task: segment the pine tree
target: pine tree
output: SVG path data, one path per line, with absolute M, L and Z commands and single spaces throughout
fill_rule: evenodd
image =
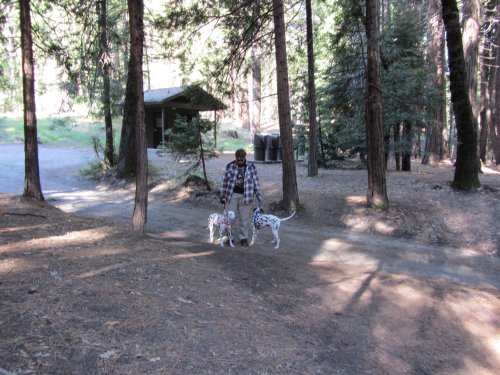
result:
M 43 202 L 44 198 L 42 191 L 40 180 L 38 153 L 37 124 L 35 97 L 35 75 L 34 70 L 33 47 L 31 17 L 30 0 L 20 0 L 20 5 L 21 39 L 23 71 L 23 90 L 24 112 L 25 155 L 25 176 L 23 196 L 37 199 Z

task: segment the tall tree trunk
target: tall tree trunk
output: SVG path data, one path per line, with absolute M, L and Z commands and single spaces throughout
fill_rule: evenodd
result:
M 105 163 L 110 166 L 113 166 L 115 162 L 114 157 L 113 131 L 112 124 L 111 108 L 110 85 L 110 76 L 111 58 L 109 54 L 107 31 L 107 0 L 99 0 L 97 4 L 99 17 L 100 37 L 100 63 L 102 68 L 103 80 L 103 94 L 102 103 L 104 111 L 105 129 L 106 138 L 104 154 Z
M 441 63 L 441 67 L 440 69 L 442 73 L 441 81 L 443 82 L 442 100 L 444 104 L 443 111 L 443 119 L 444 119 L 442 136 L 443 140 L 442 142 L 441 159 L 451 158 L 450 153 L 450 148 L 449 135 L 451 130 L 450 126 L 453 122 L 448 120 L 449 114 L 448 110 L 452 108 L 447 104 L 446 77 L 446 48 L 444 28 L 444 23 L 443 26 L 442 44 L 441 55 L 442 56 Z
M 245 69 L 240 77 L 241 83 L 240 88 L 241 88 L 240 92 L 241 112 L 241 116 L 242 128 L 250 130 L 250 124 L 249 101 L 249 93 L 251 89 L 249 86 L 249 69 Z
M 25 158 L 25 175 L 23 196 L 33 198 L 37 200 L 44 201 L 40 180 L 38 153 L 37 126 L 37 122 L 35 100 L 35 85 L 34 66 L 30 2 L 30 0 L 20 0 L 20 21 L 23 74 L 23 92 L 24 114 Z
M 143 73 L 142 69 L 143 59 L 144 29 L 143 19 L 144 13 L 144 5 L 143 0 L 128 0 L 130 31 L 131 51 L 130 60 L 131 62 L 130 67 L 134 74 L 134 101 L 136 102 L 134 118 L 135 120 L 135 131 L 137 154 L 137 166 L 136 185 L 135 202 L 132 223 L 132 228 L 135 233 L 140 235 L 144 235 L 147 218 L 148 191 L 147 188 L 147 168 L 148 164 L 145 134 L 145 120 L 143 86 Z
M 385 30 L 389 27 L 390 27 L 392 21 L 391 16 L 391 1 L 389 0 L 382 0 L 381 9 L 382 7 L 381 23 L 382 29 Z
M 233 122 L 238 128 L 241 123 L 241 107 L 239 97 L 240 88 L 239 83 L 238 73 L 235 67 L 232 67 L 231 72 L 231 91 L 232 113 Z
M 407 172 L 411 171 L 411 145 L 413 144 L 412 135 L 413 135 L 412 131 L 412 127 L 410 122 L 403 122 L 403 132 L 402 136 L 403 138 L 403 142 L 406 146 L 402 149 L 402 165 L 401 170 Z
M 260 134 L 261 122 L 261 63 L 259 53 L 259 48 L 257 44 L 252 45 L 252 90 L 251 113 L 251 130 L 252 134 Z
M 478 125 L 479 110 L 477 100 L 477 84 L 478 62 L 479 41 L 480 27 L 480 5 L 479 0 L 462 0 L 462 22 L 463 38 L 462 36 L 464 55 L 467 74 L 466 73 L 469 98 L 474 118 L 474 126 L 477 133 Z
M 427 51 L 428 59 L 430 67 L 430 74 L 432 81 L 432 85 L 438 95 L 438 99 L 434 104 L 432 120 L 428 124 L 426 131 L 425 151 L 421 163 L 436 166 L 442 157 L 443 141 L 443 128 L 446 121 L 445 115 L 446 111 L 445 106 L 445 91 L 443 61 L 443 45 L 444 27 L 441 12 L 441 5 L 440 0 L 429 0 L 427 14 L 428 36 L 429 41 Z
M 493 46 L 491 42 L 494 18 L 495 0 L 489 0 L 485 5 L 485 21 L 482 28 L 484 33 L 480 47 L 480 77 L 481 81 L 480 92 L 480 122 L 479 157 L 483 162 L 487 162 L 488 144 L 488 134 L 491 126 L 492 116 L 491 88 L 493 84 L 491 80 L 492 76 L 490 67 L 493 62 L 491 53 Z
M 481 94 L 480 98 L 481 102 L 480 107 L 480 129 L 479 152 L 479 157 L 483 162 L 487 162 L 488 138 L 488 133 L 490 128 L 490 124 L 492 120 L 490 88 L 491 83 L 490 82 L 490 71 L 489 67 L 486 67 L 487 64 L 481 62 Z
M 128 70 L 125 97 L 124 101 L 122 125 L 117 166 L 117 178 L 129 178 L 135 175 L 137 160 L 136 142 L 135 129 L 136 125 L 135 120 L 135 116 L 137 103 L 135 100 L 136 96 L 135 73 L 132 67 L 132 61 L 129 55 Z
M 280 130 L 280 137 L 282 142 L 283 194 L 283 207 L 287 210 L 295 210 L 299 204 L 299 199 L 296 176 L 296 169 L 293 150 L 293 140 L 290 107 L 288 72 L 285 31 L 284 13 L 283 0 L 273 0 L 273 10 L 275 41 L 275 47 L 277 75 L 278 106 Z
M 422 159 L 422 164 L 434 166 L 437 166 L 440 160 L 442 140 L 442 123 L 435 119 L 428 122 L 425 143 L 425 148 L 424 155 Z
M 455 166 L 456 158 L 456 126 L 453 108 L 453 106 L 449 106 L 449 117 L 448 115 L 449 120 L 449 124 L 448 128 L 449 128 L 448 140 L 449 156 L 450 160 L 452 160 Z
M 379 8 L 379 0 L 365 0 L 366 12 L 365 24 L 367 39 L 366 97 L 366 124 L 367 146 L 367 157 L 368 179 L 367 202 L 368 206 L 374 208 L 387 209 L 389 204 L 386 187 L 385 169 L 384 136 L 382 118 L 382 107 L 381 84 L 380 67 L 381 63 L 380 56 L 379 23 L 379 16 L 377 12 Z
M 309 123 L 308 144 L 309 142 L 308 165 L 308 176 L 313 177 L 318 174 L 317 151 L 317 120 L 316 101 L 315 78 L 314 46 L 313 41 L 314 39 L 313 34 L 312 13 L 311 0 L 306 0 L 306 22 L 307 44 L 308 72 L 308 103 Z
M 491 95 L 494 99 L 493 118 L 490 129 L 490 138 L 492 142 L 496 166 L 497 170 L 500 171 L 500 25 L 496 25 L 494 46 L 492 50 L 492 55 L 494 58 L 495 63 L 492 69 L 492 79 L 493 85 Z M 495 13 L 500 14 L 500 5 L 497 5 Z
M 323 141 L 322 128 L 320 124 L 318 124 L 318 134 L 320 149 L 321 158 L 321 162 L 324 167 L 326 167 L 326 163 L 325 146 Z
M 416 133 L 414 145 L 414 157 L 415 159 L 420 158 L 422 154 L 421 149 L 421 130 L 417 128 Z M 413 140 L 413 132 L 411 135 Z
M 401 125 L 398 121 L 398 123 L 394 124 L 393 129 L 394 145 L 395 145 L 394 149 L 394 153 L 396 169 L 398 171 L 402 170 L 401 169 L 401 132 L 400 127 L 401 129 Z
M 474 116 L 469 98 L 468 81 L 465 61 L 462 44 L 462 35 L 460 25 L 460 18 L 456 0 L 442 0 L 442 8 L 443 16 L 446 32 L 446 38 L 448 50 L 448 62 L 450 73 L 450 86 L 451 96 L 455 117 L 457 132 L 457 157 L 454 178 L 452 185 L 455 189 L 468 191 L 478 188 L 480 184 L 478 173 L 477 133 L 474 122 Z

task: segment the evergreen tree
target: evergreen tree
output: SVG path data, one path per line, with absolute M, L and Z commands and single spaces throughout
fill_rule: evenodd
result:
M 108 20 L 107 4 L 107 0 L 98 0 L 97 5 L 97 10 L 99 22 L 100 35 L 99 40 L 99 49 L 100 57 L 99 61 L 102 71 L 103 86 L 102 91 L 102 103 L 105 126 L 105 136 L 106 136 L 104 152 L 104 159 L 106 164 L 113 167 L 115 163 L 114 156 L 113 127 L 112 126 L 111 99 L 111 84 L 110 80 L 111 58 L 109 53 L 108 38 L 108 28 L 107 24 Z
M 444 148 L 443 129 L 446 123 L 446 112 L 444 56 L 444 28 L 441 11 L 441 4 L 440 0 L 429 0 L 427 12 L 428 37 L 427 52 L 429 71 L 429 80 L 435 93 L 433 103 L 429 102 L 429 108 L 433 113 L 427 122 L 425 150 L 422 160 L 422 164 L 436 165 L 442 159 L 444 152 Z
M 490 131 L 492 120 L 492 98 L 491 94 L 494 82 L 493 68 L 494 60 L 492 59 L 494 46 L 492 42 L 493 32 L 495 28 L 494 16 L 495 12 L 495 0 L 487 0 L 484 9 L 484 21 L 482 25 L 482 35 L 480 49 L 480 80 L 481 84 L 480 89 L 480 128 L 479 151 L 479 157 L 483 162 L 487 162 L 487 156 L 489 147 Z
M 497 21 L 493 34 L 494 38 L 492 53 L 492 60 L 494 63 L 491 74 L 492 78 L 491 92 L 491 96 L 494 103 L 493 114 L 493 118 L 490 124 L 490 138 L 492 143 L 495 159 L 497 170 L 500 170 L 500 26 Z M 496 4 L 496 14 L 500 14 L 500 4 Z
M 367 199 L 368 207 L 383 209 L 387 209 L 389 204 L 387 194 L 385 174 L 385 164 L 383 136 L 381 79 L 380 72 L 381 61 L 380 56 L 379 23 L 378 12 L 379 4 L 378 0 L 365 0 L 366 12 L 366 17 L 365 22 L 367 41 L 366 93 L 366 116 L 367 150 L 368 182 Z
M 458 143 L 457 150 L 457 157 L 454 178 L 452 185 L 455 189 L 469 191 L 478 188 L 480 184 L 478 173 L 477 132 L 474 124 L 474 116 L 469 98 L 468 84 L 466 66 L 463 50 L 462 41 L 462 34 L 460 26 L 460 18 L 456 0 L 442 0 L 442 8 L 443 16 L 446 32 L 446 39 L 448 50 L 448 64 L 450 72 L 450 89 L 457 130 Z
M 215 150 L 212 143 L 208 140 L 206 134 L 213 129 L 212 122 L 201 118 L 199 115 L 189 121 L 185 118 L 179 118 L 175 120 L 174 127 L 166 131 L 166 136 L 168 140 L 165 146 L 170 150 L 173 156 L 177 159 L 186 157 L 192 160 L 191 164 L 184 173 L 188 175 L 195 173 L 198 168 L 202 167 L 204 182 L 207 190 L 212 190 L 206 172 L 206 166 L 205 161 L 216 156 Z
M 290 112 L 290 106 L 287 56 L 285 32 L 284 9 L 282 0 L 273 0 L 274 32 L 276 61 L 277 71 L 276 75 L 277 81 L 279 122 L 283 156 L 283 196 L 282 205 L 287 210 L 296 210 L 299 204 L 299 199 L 296 176 L 296 170 L 293 149 L 293 143 L 292 128 Z
M 307 37 L 308 74 L 308 102 L 309 124 L 308 138 L 309 140 L 308 165 L 308 176 L 313 177 L 318 174 L 317 155 L 317 138 L 316 99 L 315 76 L 314 49 L 314 41 L 312 19 L 312 11 L 311 0 L 306 0 L 306 13 L 307 25 L 306 29 Z
M 130 71 L 133 77 L 131 84 L 134 88 L 133 92 L 134 94 L 133 100 L 136 104 L 132 115 L 135 125 L 135 134 L 137 158 L 137 165 L 135 201 L 132 222 L 132 228 L 135 233 L 139 235 L 144 235 L 147 218 L 148 191 L 147 186 L 147 151 L 145 135 L 145 117 L 143 87 L 143 72 L 142 68 L 143 64 L 144 30 L 144 5 L 143 0 L 128 0 L 130 36 Z
M 30 0 L 20 0 L 20 19 L 21 41 L 22 55 L 23 77 L 24 124 L 25 148 L 25 175 L 23 196 L 33 198 L 42 201 L 44 200 L 40 180 L 38 153 L 37 122 L 35 99 L 35 77 L 33 51 L 32 28 L 31 19 Z

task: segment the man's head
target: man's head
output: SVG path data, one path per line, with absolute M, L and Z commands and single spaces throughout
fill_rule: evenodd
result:
M 243 149 L 238 149 L 237 151 L 236 149 L 235 155 L 236 161 L 238 165 L 243 165 L 245 162 L 246 155 L 246 151 Z

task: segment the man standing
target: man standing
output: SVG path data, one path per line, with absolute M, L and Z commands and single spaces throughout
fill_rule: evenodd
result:
M 235 160 L 227 164 L 225 172 L 223 176 L 220 192 L 220 203 L 229 205 L 225 209 L 234 211 L 240 222 L 239 233 L 240 242 L 241 246 L 248 246 L 248 228 L 250 221 L 251 212 L 254 195 L 257 202 L 261 203 L 260 187 L 256 169 L 254 164 L 246 160 L 246 152 L 242 149 L 238 149 L 235 153 Z

